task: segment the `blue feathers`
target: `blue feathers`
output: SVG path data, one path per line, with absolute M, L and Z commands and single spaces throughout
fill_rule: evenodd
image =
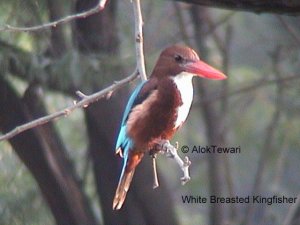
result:
M 130 147 L 132 147 L 133 143 L 133 142 L 127 135 L 127 128 L 126 123 L 128 119 L 128 117 L 132 109 L 136 104 L 137 97 L 139 94 L 146 81 L 143 81 L 137 86 L 131 95 L 128 102 L 123 115 L 121 126 L 117 141 L 115 150 L 118 151 L 120 147 L 125 157 L 127 157 Z
M 144 81 L 140 83 L 135 89 L 131 95 L 127 104 L 124 112 L 122 121 L 122 125 L 124 125 L 128 118 L 128 116 L 130 112 L 133 107 L 133 106 L 137 105 L 135 103 L 138 95 L 140 91 L 144 85 L 147 81 Z

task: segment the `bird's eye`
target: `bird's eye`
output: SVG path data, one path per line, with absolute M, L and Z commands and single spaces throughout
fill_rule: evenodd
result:
M 174 57 L 175 61 L 179 63 L 183 62 L 184 59 L 183 58 L 181 55 L 175 55 Z

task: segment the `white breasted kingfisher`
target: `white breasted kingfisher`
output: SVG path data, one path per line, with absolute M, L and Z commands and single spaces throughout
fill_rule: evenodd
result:
M 163 50 L 160 56 L 149 79 L 138 85 L 131 95 L 127 104 L 123 117 L 119 134 L 116 145 L 116 153 L 123 157 L 123 166 L 117 189 L 113 201 L 113 209 L 117 210 L 121 208 L 123 204 L 135 171 L 136 167 L 140 162 L 145 153 L 149 152 L 161 140 L 170 140 L 178 129 L 180 128 L 187 118 L 193 98 L 193 93 L 192 78 L 195 76 L 210 79 L 221 80 L 227 77 L 221 72 L 202 61 L 194 50 L 188 47 L 180 45 L 173 45 Z

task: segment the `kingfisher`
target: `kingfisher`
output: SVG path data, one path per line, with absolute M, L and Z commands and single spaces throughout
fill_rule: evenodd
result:
M 123 165 L 119 181 L 113 201 L 113 210 L 119 210 L 124 202 L 137 165 L 139 164 L 145 153 L 149 153 L 161 140 L 170 140 L 178 129 L 180 128 L 185 121 L 189 113 L 193 97 L 193 91 L 192 78 L 196 76 L 209 79 L 222 80 L 227 78 L 223 73 L 200 60 L 198 55 L 192 48 L 182 45 L 172 45 L 162 51 L 150 77 L 147 81 L 141 82 L 135 89 L 130 97 L 124 112 L 118 137 L 116 144 L 116 154 L 120 155 L 123 159 Z

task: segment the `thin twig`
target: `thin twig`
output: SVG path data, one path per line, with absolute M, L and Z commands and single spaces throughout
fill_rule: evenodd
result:
M 76 19 L 81 18 L 85 18 L 89 16 L 98 12 L 99 12 L 105 8 L 105 3 L 106 5 L 107 0 L 100 0 L 98 4 L 94 7 L 88 10 L 81 13 L 78 13 L 73 15 L 69 15 L 58 20 L 40 25 L 29 27 L 17 27 L 6 24 L 5 27 L 1 28 L 0 29 L 0 33 L 1 31 L 20 32 L 26 32 L 35 31 L 48 28 L 55 27 L 58 25 L 69 22 Z
M 133 0 L 132 3 L 133 3 L 133 7 L 135 20 L 135 32 L 136 50 L 137 68 L 141 78 L 143 81 L 147 80 L 147 78 L 145 70 L 145 66 L 143 48 L 143 30 L 142 32 L 143 22 L 142 15 L 141 11 L 140 0 Z
M 0 141 L 6 140 L 11 138 L 15 136 L 20 133 L 30 129 L 44 124 L 56 119 L 60 118 L 64 116 L 68 116 L 71 113 L 76 109 L 86 107 L 90 104 L 104 97 L 109 93 L 114 91 L 122 87 L 133 80 L 138 76 L 138 73 L 136 69 L 132 74 L 125 78 L 119 81 L 100 91 L 90 95 L 85 95 L 80 92 L 77 91 L 77 93 L 81 99 L 80 101 L 76 102 L 72 105 L 61 110 L 46 116 L 42 117 L 20 126 L 16 127 L 12 130 L 4 135 L 0 136 Z

